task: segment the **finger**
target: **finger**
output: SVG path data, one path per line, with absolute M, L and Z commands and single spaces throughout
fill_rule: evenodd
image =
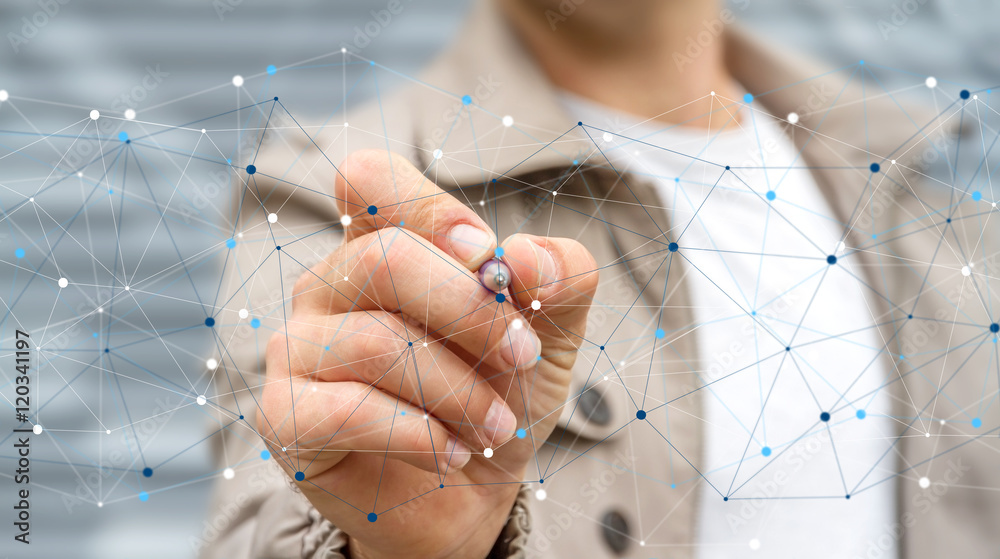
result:
M 585 334 L 587 317 L 598 283 L 598 274 L 593 256 L 581 243 L 568 239 L 518 234 L 508 238 L 503 242 L 504 260 L 511 270 L 513 281 L 510 288 L 511 296 L 522 309 L 542 343 L 542 357 L 570 367 Z
M 496 391 L 462 359 L 447 349 L 438 340 L 422 338 L 423 333 L 405 324 L 400 316 L 381 312 L 327 316 L 316 316 L 290 321 L 285 330 L 292 341 L 290 345 L 289 368 L 293 371 L 300 370 L 310 374 L 310 378 L 322 382 L 363 382 L 399 398 L 426 413 L 431 414 L 469 445 L 482 449 L 507 440 L 513 436 L 517 428 L 517 417 Z
M 346 239 L 352 239 L 388 225 L 403 227 L 426 239 L 470 270 L 476 270 L 493 255 L 496 247 L 496 238 L 490 227 L 471 209 L 459 200 L 460 190 L 445 192 L 425 176 L 404 157 L 381 150 L 362 150 L 349 155 L 341 164 L 336 182 L 336 196 L 342 214 L 352 216 L 351 224 L 345 228 Z
M 339 463 L 351 452 L 383 454 L 389 458 L 402 461 L 427 471 L 442 474 L 454 473 L 464 467 L 471 457 L 471 451 L 438 421 L 412 406 L 363 383 L 348 382 L 328 383 L 312 383 L 308 389 L 301 388 L 293 397 L 288 388 L 287 380 L 278 379 L 279 387 L 265 388 L 262 406 L 264 427 L 260 434 L 292 474 L 302 472 L 305 479 L 310 476 L 310 464 L 316 464 L 313 472 L 320 473 Z M 284 419 L 290 415 L 294 396 L 294 421 Z
M 400 228 L 387 228 L 354 240 L 299 281 L 293 294 L 295 309 L 307 309 L 310 314 L 337 314 L 361 310 L 398 312 L 422 324 L 435 336 L 456 344 L 476 361 L 501 371 L 534 366 L 542 348 L 537 337 L 505 295 L 495 293 L 483 287 L 477 277 L 427 241 Z

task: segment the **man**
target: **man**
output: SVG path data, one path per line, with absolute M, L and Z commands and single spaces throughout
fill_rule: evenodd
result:
M 957 271 L 976 258 L 992 271 L 995 234 L 965 188 L 917 186 L 926 146 L 947 137 L 943 123 L 964 110 L 959 100 L 942 119 L 863 93 L 864 69 L 824 75 L 727 28 L 716 2 L 582 1 L 569 13 L 553 0 L 499 0 L 481 4 L 455 46 L 413 87 L 374 108 L 296 142 L 283 135 L 249 163 L 240 195 L 237 258 L 227 271 L 233 332 L 220 340 L 223 405 L 256 427 L 276 468 L 222 483 L 217 502 L 220 535 L 204 546 L 208 557 L 735 557 L 984 557 L 999 553 L 1000 501 L 981 488 L 996 488 L 997 407 L 984 403 L 997 394 L 994 295 Z M 475 273 L 494 256 L 509 265 L 515 282 L 499 296 L 480 285 Z M 226 451 L 251 431 L 233 426 L 224 434 Z M 329 158 L 341 149 L 350 155 L 335 167 Z

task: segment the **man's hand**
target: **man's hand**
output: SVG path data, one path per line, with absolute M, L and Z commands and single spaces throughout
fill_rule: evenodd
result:
M 354 557 L 485 557 L 505 523 L 522 480 L 538 476 L 526 474 L 533 455 L 551 433 L 567 396 L 573 366 L 598 278 L 592 255 L 574 240 L 515 235 L 503 242 L 503 258 L 515 278 L 504 297 L 482 287 L 475 271 L 497 251 L 497 241 L 489 226 L 462 202 L 442 191 L 403 158 L 378 151 L 357 152 L 342 163 L 335 191 L 342 214 L 354 216 L 342 246 L 298 280 L 286 330 L 272 336 L 267 348 L 267 377 L 258 421 L 259 431 L 281 465 L 320 512 L 349 535 Z

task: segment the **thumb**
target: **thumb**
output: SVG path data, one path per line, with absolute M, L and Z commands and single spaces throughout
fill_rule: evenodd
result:
M 583 245 L 573 239 L 544 237 L 522 234 L 510 236 L 503 244 L 503 259 L 512 272 L 510 294 L 539 337 L 542 347 L 541 356 L 556 365 L 568 369 L 572 367 L 577 351 L 584 339 L 587 318 L 597 286 L 599 276 L 593 256 Z

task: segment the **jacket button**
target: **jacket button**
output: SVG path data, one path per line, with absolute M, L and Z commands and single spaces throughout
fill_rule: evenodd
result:
M 610 409 L 605 401 L 604 396 L 597 388 L 590 387 L 580 395 L 579 410 L 588 421 L 597 425 L 604 426 L 608 425 L 611 420 L 611 414 Z
M 621 554 L 627 549 L 629 542 L 629 526 L 623 515 L 616 511 L 612 511 L 605 513 L 602 519 L 602 530 L 603 536 L 610 549 L 617 554 Z

